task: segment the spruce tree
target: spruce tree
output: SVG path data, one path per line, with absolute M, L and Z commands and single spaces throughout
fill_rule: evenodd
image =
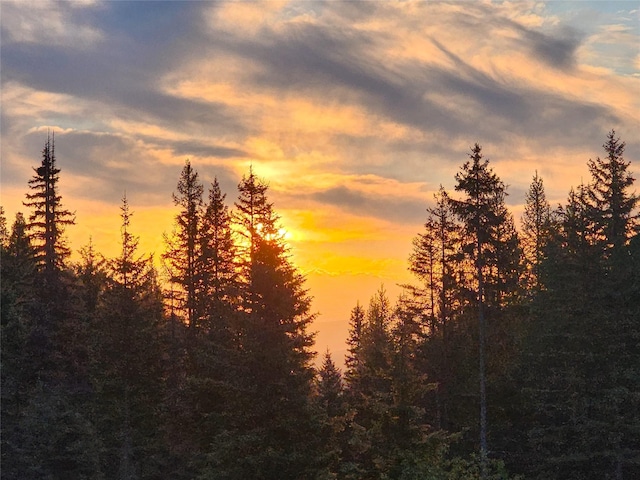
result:
M 356 387 L 360 373 L 360 353 L 363 332 L 366 312 L 359 302 L 355 306 L 351 311 L 349 321 L 349 332 L 347 340 L 347 354 L 345 358 L 345 364 L 346 368 L 345 375 L 345 379 L 350 388 Z
M 483 467 L 483 478 L 487 475 L 488 435 L 487 412 L 487 371 L 490 366 L 491 376 L 499 375 L 509 363 L 509 359 L 515 350 L 512 319 L 505 307 L 517 300 L 521 273 L 521 255 L 518 238 L 511 215 L 505 205 L 506 187 L 489 166 L 488 160 L 483 160 L 482 147 L 476 143 L 469 154 L 470 160 L 465 163 L 457 174 L 455 190 L 462 193 L 462 198 L 451 200 L 453 210 L 463 226 L 463 239 L 461 249 L 473 273 L 469 294 L 477 312 L 478 366 L 480 385 L 479 405 L 480 413 L 480 456 Z M 468 310 L 463 316 L 470 315 Z
M 75 223 L 72 213 L 62 207 L 61 198 L 58 187 L 60 170 L 56 165 L 55 146 L 55 140 L 53 136 L 48 136 L 42 152 L 42 161 L 40 167 L 34 168 L 35 174 L 29 183 L 32 192 L 26 195 L 27 200 L 24 205 L 33 209 L 28 226 L 32 232 L 32 237 L 36 242 L 37 256 L 39 265 L 44 274 L 43 278 L 46 284 L 51 284 L 57 277 L 58 273 L 63 268 L 65 259 L 69 256 L 70 252 L 64 241 L 64 228 Z
M 345 450 L 345 464 L 342 468 L 352 476 L 346 478 L 370 478 L 385 474 L 390 467 L 387 442 L 390 438 L 392 395 L 391 381 L 392 369 L 392 341 L 390 332 L 393 312 L 385 291 L 382 286 L 371 299 L 359 332 L 359 339 L 353 364 L 356 371 L 348 371 L 347 382 L 347 396 L 351 413 L 348 426 L 351 436 Z M 359 313 L 357 309 L 352 312 L 352 318 L 357 325 Z
M 0 337 L 3 341 L 0 351 L 2 368 L 0 396 L 1 418 L 1 449 L 3 478 L 20 478 L 21 472 L 24 468 L 21 447 L 22 434 L 20 427 L 25 415 L 25 408 L 34 382 L 37 369 L 33 363 L 38 360 L 30 356 L 27 347 L 29 335 L 32 324 L 29 313 L 36 294 L 33 283 L 36 268 L 35 251 L 26 232 L 26 222 L 22 214 L 18 213 L 10 233 L 7 233 L 0 247 L 0 296 L 1 308 Z
M 187 159 L 182 170 L 177 186 L 177 192 L 173 194 L 173 202 L 180 209 L 175 219 L 175 231 L 171 237 L 166 237 L 167 249 L 163 256 L 170 268 L 170 281 L 180 289 L 175 295 L 178 302 L 177 307 L 183 312 L 185 321 L 193 337 L 203 314 L 202 299 L 200 288 L 201 265 L 198 261 L 201 257 L 200 246 L 201 213 L 203 191 L 203 187 L 198 178 L 198 174 Z
M 233 416 L 222 433 L 215 438 L 209 458 L 211 466 L 210 475 L 215 478 L 261 478 L 268 479 L 311 478 L 317 461 L 315 453 L 319 447 L 312 433 L 315 428 L 311 408 L 311 392 L 314 374 L 311 364 L 313 336 L 307 330 L 313 316 L 310 312 L 310 300 L 304 288 L 304 278 L 290 261 L 287 247 L 280 232 L 279 219 L 266 195 L 268 187 L 251 172 L 241 180 L 234 221 L 240 236 L 239 261 L 241 285 L 241 314 L 235 334 L 238 372 L 229 387 L 236 390 L 232 410 Z M 237 462 L 238 451 L 243 452 L 243 462 Z
M 205 303 L 204 311 L 208 330 L 220 332 L 230 328 L 228 323 L 238 305 L 239 285 L 238 274 L 236 262 L 236 249 L 231 226 L 231 215 L 229 209 L 225 203 L 226 194 L 222 193 L 218 182 L 215 178 L 209 191 L 208 203 L 202 218 L 200 257 L 202 274 L 200 279 L 202 283 L 199 289 L 204 293 Z
M 478 311 L 479 345 L 480 408 L 480 454 L 484 465 L 488 453 L 487 432 L 486 375 L 485 343 L 486 339 L 485 298 L 485 278 L 487 274 L 486 268 L 488 263 L 487 252 L 488 245 L 491 243 L 493 231 L 500 220 L 494 206 L 494 200 L 504 192 L 504 185 L 488 166 L 488 160 L 481 161 L 483 157 L 481 147 L 477 142 L 471 151 L 470 158 L 463 166 L 461 172 L 457 173 L 455 190 L 463 192 L 465 196 L 462 200 L 453 200 L 453 208 L 459 218 L 464 224 L 465 230 L 468 236 L 468 243 L 463 246 L 463 251 L 467 252 L 473 260 L 475 265 L 475 294 Z
M 160 404 L 163 397 L 163 383 L 161 331 L 163 320 L 162 302 L 151 259 L 137 253 L 139 239 L 130 233 L 131 212 L 125 196 L 121 208 L 121 250 L 119 256 L 109 261 L 107 286 L 101 298 L 93 330 L 93 376 L 97 391 L 95 402 L 96 422 L 105 449 L 102 461 L 104 472 L 110 478 L 128 479 L 141 478 L 158 478 L 160 465 L 159 456 L 162 451 Z
M 534 290 L 540 289 L 539 277 L 540 275 L 539 269 L 543 258 L 546 242 L 548 241 L 551 217 L 551 213 L 550 206 L 546 198 L 543 181 L 536 171 L 525 198 L 525 203 L 524 212 L 521 220 L 523 253 L 527 263 L 528 281 L 528 286 Z
M 463 268 L 463 258 L 460 254 L 461 227 L 454 214 L 450 197 L 441 185 L 439 192 L 434 195 L 435 205 L 427 209 L 427 220 L 424 226 L 424 231 L 414 239 L 414 248 L 409 260 L 410 264 L 409 269 L 425 286 L 424 290 L 416 289 L 415 293 L 422 293 L 423 303 L 428 305 L 426 315 L 430 320 L 429 327 L 421 344 L 420 362 L 421 368 L 437 386 L 432 392 L 434 407 L 430 409 L 434 414 L 432 420 L 435 426 L 448 428 L 449 392 L 451 380 L 451 348 L 452 322 L 466 301 L 461 294 L 465 279 L 458 274 Z
M 340 471 L 340 464 L 342 456 L 342 446 L 344 442 L 346 405 L 344 395 L 344 386 L 341 372 L 335 364 L 328 349 L 324 355 L 322 364 L 318 371 L 316 382 L 316 391 L 315 395 L 321 422 L 321 429 L 319 433 L 322 447 L 320 451 L 321 461 L 324 466 L 319 468 L 319 478 L 336 478 Z
M 632 178 L 624 172 L 629 164 L 620 160 L 623 146 L 610 132 L 606 146 L 611 153 L 609 167 L 603 161 L 589 162 L 593 177 L 590 183 L 570 192 L 567 205 L 558 211 L 559 227 L 549 241 L 541 269 L 545 288 L 534 303 L 535 323 L 526 346 L 529 377 L 527 393 L 535 420 L 528 433 L 531 443 L 529 463 L 539 478 L 604 478 L 621 479 L 637 477 L 640 460 L 639 411 L 640 378 L 635 372 L 640 371 L 637 343 L 640 333 L 637 323 L 637 282 L 634 268 L 637 264 L 631 236 L 632 214 L 620 205 L 633 208 Z
M 635 181 L 628 169 L 631 163 L 623 158 L 625 143 L 615 136 L 615 131 L 611 130 L 607 136 L 607 140 L 603 147 L 607 155 L 602 160 L 599 156 L 594 160 L 589 160 L 588 165 L 592 180 L 587 193 L 593 219 L 597 226 L 597 233 L 605 251 L 618 250 L 627 242 L 637 221 L 637 214 L 634 209 L 640 199 L 637 195 L 629 191 Z
M 218 182 L 215 178 L 209 190 L 208 202 L 203 212 L 199 238 L 200 245 L 198 262 L 200 271 L 198 290 L 202 296 L 202 315 L 197 335 L 193 338 L 185 373 L 184 405 L 182 411 L 178 413 L 180 419 L 179 423 L 185 437 L 192 463 L 197 470 L 203 469 L 212 439 L 226 428 L 228 418 L 233 415 L 234 396 L 237 392 L 230 386 L 238 373 L 237 367 L 238 359 L 236 348 L 236 329 L 238 325 L 239 293 L 238 273 L 236 263 L 236 249 L 231 226 L 231 216 Z

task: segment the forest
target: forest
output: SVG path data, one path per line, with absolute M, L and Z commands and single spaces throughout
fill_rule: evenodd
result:
M 546 199 L 543 179 L 533 171 L 522 218 L 516 221 L 506 205 L 508 189 L 475 143 L 455 176 L 455 191 L 440 190 L 426 208 L 425 223 L 416 234 L 407 267 L 415 280 L 398 299 L 390 299 L 382 286 L 367 304 L 352 304 L 344 370 L 329 352 L 314 352 L 312 294 L 293 262 L 267 182 L 248 170 L 230 201 L 216 180 L 205 186 L 189 160 L 178 174 L 173 199 L 178 211 L 160 259 L 139 251 L 134 215 L 126 197 L 122 199 L 119 255 L 107 259 L 88 243 L 73 262 L 64 231 L 76 221 L 63 200 L 53 138 L 46 137 L 41 159 L 25 189 L 24 213 L 1 221 L 1 474 L 3 479 L 112 479 L 417 480 L 510 479 L 565 480 L 640 479 L 640 227 L 637 197 L 624 143 L 613 130 L 604 139 L 603 152 L 587 163 L 591 178 L 570 190 L 564 204 L 553 206 Z

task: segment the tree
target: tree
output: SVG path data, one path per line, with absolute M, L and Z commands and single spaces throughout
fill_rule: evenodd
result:
M 346 370 L 345 375 L 346 383 L 352 388 L 357 384 L 360 371 L 360 358 L 359 354 L 361 349 L 361 345 L 365 319 L 366 313 L 359 301 L 351 311 L 349 322 L 349 332 L 347 341 L 348 349 L 345 361 Z
M 56 167 L 55 146 L 54 136 L 48 137 L 42 152 L 42 162 L 40 167 L 34 169 L 35 175 L 29 182 L 32 193 L 26 195 L 27 200 L 24 205 L 34 209 L 29 219 L 28 228 L 34 232 L 32 236 L 36 241 L 36 247 L 38 262 L 44 273 L 45 283 L 51 283 L 57 276 L 70 252 L 63 239 L 64 227 L 75 223 L 72 213 L 62 207 L 58 186 L 60 169 Z
M 171 276 L 170 281 L 180 288 L 182 294 L 178 297 L 179 307 L 185 314 L 185 320 L 193 337 L 202 316 L 201 293 L 199 289 L 201 272 L 198 260 L 201 256 L 200 247 L 201 210 L 202 204 L 203 187 L 198 178 L 198 174 L 187 159 L 182 170 L 177 187 L 177 193 L 173 193 L 173 201 L 180 209 L 175 219 L 176 227 L 172 238 L 166 237 L 167 249 L 163 256 L 171 268 Z
M 108 282 L 100 303 L 93 328 L 94 352 L 92 370 L 97 392 L 94 408 L 97 413 L 96 423 L 105 448 L 102 462 L 105 474 L 111 478 L 125 479 L 142 478 L 156 478 L 160 476 L 158 457 L 162 451 L 160 432 L 159 400 L 163 397 L 162 345 L 160 339 L 163 318 L 161 296 L 150 257 L 138 255 L 138 238 L 130 233 L 131 214 L 126 196 L 122 200 L 121 253 L 108 262 Z
M 89 243 L 80 249 L 81 261 L 75 268 L 75 273 L 79 282 L 79 293 L 83 301 L 85 313 L 89 316 L 94 316 L 101 296 L 105 288 L 107 279 L 106 266 L 106 261 L 101 255 L 96 252 L 91 237 Z
M 425 290 L 415 289 L 419 297 L 426 297 L 425 302 L 428 306 L 429 327 L 422 345 L 421 360 L 423 364 L 421 368 L 438 386 L 433 392 L 435 396 L 435 416 L 433 420 L 436 426 L 448 428 L 449 392 L 449 385 L 451 381 L 450 361 L 451 353 L 450 349 L 451 323 L 466 301 L 461 294 L 466 278 L 458 273 L 464 270 L 463 258 L 460 254 L 461 229 L 452 209 L 452 201 L 447 193 L 441 185 L 439 192 L 434 195 L 436 205 L 427 209 L 427 220 L 424 226 L 424 232 L 415 237 L 413 251 L 409 259 L 410 263 L 409 270 L 425 284 Z
M 589 160 L 588 165 L 592 178 L 592 182 L 589 186 L 587 193 L 593 219 L 597 226 L 597 233 L 605 251 L 618 250 L 627 242 L 637 221 L 637 214 L 633 214 L 640 197 L 629 191 L 634 182 L 633 176 L 627 171 L 630 163 L 623 158 L 625 143 L 615 136 L 615 130 L 608 132 L 606 144 L 602 145 L 607 155 L 603 160 L 599 157 L 594 160 Z
M 28 349 L 28 343 L 32 322 L 29 314 L 36 296 L 34 288 L 34 274 L 36 270 L 35 251 L 26 232 L 26 222 L 22 213 L 17 213 L 10 234 L 6 234 L 0 247 L 0 298 L 1 310 L 0 336 L 3 345 L 0 350 L 2 369 L 0 394 L 1 398 L 0 402 L 2 421 L 1 447 L 3 476 L 7 478 L 19 478 L 21 474 L 22 434 L 20 427 L 25 415 L 25 407 L 28 403 L 36 372 L 37 359 L 31 358 Z
M 317 383 L 318 395 L 320 403 L 326 411 L 328 418 L 335 417 L 343 413 L 343 387 L 342 374 L 335 364 L 328 349 L 324 355 L 323 362 L 318 374 L 319 377 Z
M 389 468 L 391 446 L 386 443 L 390 441 L 392 394 L 391 382 L 392 368 L 392 342 L 390 330 L 393 312 L 385 291 L 382 286 L 371 298 L 366 312 L 358 305 L 351 311 L 350 354 L 347 358 L 346 395 L 348 402 L 349 414 L 346 419 L 346 429 L 348 434 L 343 450 L 343 464 L 341 469 L 347 478 L 375 478 L 386 474 Z
M 224 430 L 228 417 L 232 416 L 234 390 L 230 387 L 237 373 L 237 355 L 235 349 L 235 331 L 238 321 L 239 296 L 240 288 L 236 263 L 236 250 L 231 227 L 231 216 L 218 182 L 215 178 L 209 191 L 208 202 L 202 215 L 199 236 L 199 256 L 196 260 L 199 273 L 197 290 L 201 296 L 201 314 L 197 334 L 192 338 L 188 359 L 185 365 L 185 383 L 182 395 L 182 407 L 176 411 L 184 450 L 189 453 L 191 463 L 196 470 L 202 469 L 213 438 Z
M 279 219 L 266 195 L 268 187 L 251 172 L 241 180 L 234 219 L 236 228 L 240 237 L 239 260 L 241 294 L 240 315 L 234 337 L 237 358 L 233 381 L 227 387 L 236 392 L 225 429 L 214 440 L 208 460 L 211 467 L 207 472 L 213 478 L 258 478 L 267 479 L 310 478 L 316 465 L 319 445 L 312 432 L 318 427 L 313 422 L 311 396 L 314 372 L 310 364 L 313 338 L 307 329 L 314 316 L 310 312 L 310 300 L 304 288 L 304 278 L 290 262 L 287 247 L 280 232 Z M 242 452 L 243 462 L 237 462 L 238 452 Z
M 346 407 L 342 374 L 334 362 L 328 349 L 324 354 L 323 361 L 316 379 L 316 400 L 322 427 L 319 434 L 322 438 L 321 442 L 323 446 L 321 454 L 326 465 L 323 473 L 324 477 L 319 474 L 320 478 L 336 478 L 340 470 L 340 463 L 342 456 L 342 448 L 344 441 Z
M 527 264 L 529 285 L 536 290 L 540 288 L 539 276 L 541 275 L 539 271 L 550 232 L 551 213 L 549 204 L 546 198 L 543 181 L 536 171 L 525 198 L 525 203 L 524 212 L 521 220 L 522 230 L 522 242 L 524 254 Z
M 618 480 L 638 476 L 640 460 L 640 394 L 640 358 L 637 347 L 640 330 L 638 326 L 637 264 L 631 229 L 632 217 L 621 205 L 633 206 L 632 196 L 628 191 L 634 181 L 622 182 L 622 178 L 632 178 L 622 173 L 629 164 L 604 167 L 605 162 L 589 161 L 593 177 L 590 184 L 571 190 L 567 204 L 558 211 L 558 227 L 550 238 L 540 270 L 545 288 L 533 302 L 534 323 L 525 347 L 525 362 L 528 378 L 526 392 L 533 420 L 528 433 L 530 440 L 528 463 L 539 478 L 609 478 Z M 612 164 L 621 157 L 623 145 L 610 132 L 606 146 L 611 152 Z M 614 195 L 612 184 L 626 185 Z M 619 181 L 607 182 L 617 176 Z
M 202 219 L 201 240 L 200 250 L 201 254 L 200 262 L 202 266 L 201 285 L 198 289 L 203 292 L 206 300 L 205 312 L 208 330 L 221 332 L 229 328 L 228 321 L 237 307 L 239 294 L 238 273 L 236 263 L 236 246 L 234 242 L 231 226 L 231 215 L 225 201 L 226 195 L 222 193 L 218 182 L 215 178 L 209 191 L 209 200 Z
M 462 222 L 465 235 L 462 250 L 474 264 L 474 294 L 478 315 L 478 335 L 480 399 L 480 455 L 485 467 L 488 452 L 487 433 L 486 352 L 487 327 L 486 323 L 487 307 L 500 307 L 505 294 L 514 287 L 513 277 L 517 275 L 517 237 L 510 217 L 504 203 L 506 187 L 483 158 L 481 146 L 476 143 L 469 154 L 470 160 L 463 165 L 461 171 L 457 173 L 455 190 L 464 194 L 463 198 L 451 200 L 453 209 L 458 218 Z M 487 474 L 484 468 L 483 475 Z

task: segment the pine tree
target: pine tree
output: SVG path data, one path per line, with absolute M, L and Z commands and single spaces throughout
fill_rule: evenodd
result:
M 424 375 L 419 369 L 418 352 L 423 333 L 426 327 L 419 304 L 404 298 L 393 309 L 382 287 L 372 298 L 365 315 L 359 305 L 352 313 L 351 339 L 356 348 L 352 349 L 352 373 L 347 377 L 346 390 L 347 410 L 341 442 L 342 462 L 340 472 L 344 478 L 436 478 L 443 474 L 441 470 L 442 455 L 448 442 L 428 425 L 422 407 L 424 396 L 433 386 L 428 384 Z
M 473 267 L 472 297 L 477 308 L 478 328 L 478 358 L 480 385 L 480 455 L 483 466 L 483 477 L 487 474 L 488 434 L 487 419 L 487 366 L 508 364 L 509 352 L 514 350 L 512 345 L 503 344 L 505 337 L 513 327 L 504 322 L 510 318 L 504 314 L 504 307 L 518 298 L 521 258 L 518 239 L 512 218 L 505 205 L 506 187 L 489 166 L 488 160 L 483 160 L 481 145 L 476 143 L 469 154 L 470 160 L 465 163 L 457 174 L 455 190 L 463 194 L 463 198 L 451 200 L 453 210 L 463 226 L 464 233 L 462 251 Z M 487 344 L 493 351 L 487 362 Z
M 393 312 L 385 291 L 382 286 L 371 299 L 363 321 L 358 328 L 360 312 L 357 308 L 352 311 L 352 338 L 359 328 L 359 340 L 354 350 L 353 367 L 347 366 L 348 370 L 346 391 L 351 413 L 346 424 L 350 434 L 349 442 L 344 448 L 344 461 L 343 470 L 349 474 L 346 478 L 374 478 L 383 474 L 390 468 L 387 442 L 390 438 L 392 395 L 391 381 L 392 369 L 392 341 L 390 332 Z
M 319 401 L 326 411 L 328 417 L 334 417 L 343 414 L 343 387 L 342 374 L 335 364 L 328 349 L 324 355 L 323 362 L 318 374 L 318 393 Z
M 504 185 L 488 166 L 488 160 L 481 162 L 483 157 L 480 145 L 476 143 L 470 155 L 471 161 L 467 161 L 462 167 L 462 171 L 456 174 L 456 191 L 464 192 L 465 198 L 453 201 L 454 210 L 464 225 L 470 242 L 462 248 L 473 258 L 475 265 L 476 295 L 478 310 L 479 338 L 480 411 L 480 454 L 484 464 L 488 452 L 487 435 L 486 375 L 485 368 L 486 363 L 485 352 L 486 324 L 485 319 L 485 286 L 486 266 L 488 262 L 486 249 L 492 239 L 491 235 L 493 230 L 500 220 L 494 208 L 494 199 L 504 192 Z
M 317 442 L 312 433 L 314 429 L 311 407 L 311 392 L 314 374 L 310 361 L 313 336 L 306 331 L 314 316 L 310 312 L 310 300 L 304 288 L 304 279 L 290 261 L 287 248 L 280 233 L 279 220 L 266 196 L 267 186 L 251 172 L 241 180 L 234 221 L 240 236 L 239 262 L 241 285 L 241 316 L 235 333 L 238 371 L 230 388 L 236 391 L 232 411 L 234 415 L 213 444 L 209 459 L 212 469 L 207 473 L 216 478 L 310 478 L 316 462 Z M 243 462 L 237 462 L 238 451 L 243 452 Z
M 528 394 L 534 421 L 529 431 L 531 443 L 529 462 L 540 478 L 610 478 L 614 479 L 631 478 L 639 474 L 640 455 L 639 414 L 640 366 L 637 344 L 640 333 L 637 323 L 637 301 L 634 251 L 631 244 L 632 212 L 622 213 L 621 205 L 633 206 L 633 195 L 628 192 L 634 180 L 623 172 L 629 164 L 622 162 L 606 173 L 605 162 L 589 161 L 593 177 L 590 184 L 571 191 L 566 205 L 558 211 L 559 227 L 548 244 L 540 270 L 545 287 L 534 303 L 535 323 L 525 349 L 529 371 Z M 610 132 L 608 138 L 612 164 L 621 158 L 623 145 Z M 623 184 L 622 178 L 630 179 L 617 195 L 612 192 Z M 619 181 L 606 182 L 617 175 Z M 615 221 L 614 210 L 621 214 Z
M 202 274 L 199 261 L 201 257 L 200 245 L 201 214 L 203 187 L 198 178 L 198 174 L 187 160 L 182 170 L 177 187 L 177 193 L 173 193 L 174 204 L 180 208 L 179 212 L 176 217 L 176 228 L 172 237 L 166 237 L 167 249 L 163 256 L 170 266 L 171 277 L 170 281 L 179 287 L 181 295 L 177 296 L 179 310 L 183 310 L 189 330 L 193 337 L 203 314 L 200 276 Z
M 162 383 L 162 348 L 160 338 L 162 323 L 162 301 L 150 258 L 137 254 L 139 239 L 130 233 L 131 212 L 125 195 L 122 201 L 121 251 L 119 256 L 109 261 L 107 287 L 101 299 L 93 328 L 94 352 L 93 374 L 98 393 L 95 402 L 96 420 L 105 448 L 103 463 L 105 474 L 111 478 L 128 479 L 158 477 L 160 465 L 156 457 L 161 451 L 159 403 L 163 396 Z
M 230 213 L 225 203 L 225 196 L 221 191 L 216 178 L 210 187 L 208 202 L 203 213 L 199 237 L 199 256 L 196 260 L 199 273 L 197 290 L 201 295 L 202 315 L 196 337 L 192 338 L 188 361 L 185 366 L 185 381 L 182 410 L 177 413 L 183 437 L 182 443 L 188 453 L 195 470 L 203 469 L 212 439 L 226 428 L 228 417 L 232 416 L 234 390 L 230 387 L 237 373 L 236 331 L 238 320 L 239 296 L 240 289 L 236 261 L 236 248 L 232 234 Z
M 441 186 L 439 192 L 434 195 L 436 205 L 427 209 L 427 221 L 424 226 L 424 232 L 414 239 L 414 248 L 411 256 L 409 270 L 426 285 L 424 293 L 419 289 L 413 291 L 420 297 L 426 297 L 424 303 L 428 305 L 427 317 L 430 325 L 422 343 L 420 356 L 421 368 L 438 387 L 432 391 L 434 405 L 430 409 L 434 414 L 432 421 L 438 427 L 448 428 L 449 386 L 451 380 L 451 348 L 452 322 L 465 303 L 463 292 L 465 277 L 458 273 L 464 270 L 464 258 L 460 254 L 461 229 L 452 209 L 452 202 L 446 190 Z
M 56 278 L 70 252 L 64 241 L 63 235 L 64 227 L 75 223 L 72 213 L 62 207 L 61 198 L 58 188 L 60 169 L 56 166 L 55 147 L 54 137 L 48 137 L 42 152 L 42 162 L 40 167 L 34 169 L 36 175 L 28 182 L 33 193 L 26 195 L 27 200 L 24 205 L 33 209 L 28 226 L 33 232 L 32 237 L 36 240 L 37 256 L 41 268 L 44 274 L 45 283 L 51 284 Z
M 524 254 L 527 263 L 528 275 L 528 283 L 529 287 L 535 290 L 540 288 L 539 276 L 541 275 L 539 271 L 550 232 L 551 213 L 550 206 L 546 198 L 543 181 L 536 171 L 525 198 L 525 203 L 524 212 L 521 220 L 522 230 L 522 242 Z
M 594 160 L 589 160 L 588 165 L 592 178 L 592 182 L 589 186 L 587 193 L 593 219 L 597 226 L 597 233 L 606 251 L 619 250 L 628 240 L 637 221 L 637 215 L 634 211 L 640 197 L 629 191 L 635 181 L 633 177 L 627 170 L 631 163 L 623 159 L 625 143 L 615 136 L 615 131 L 611 130 L 607 136 L 607 140 L 603 147 L 607 155 L 603 160 L 599 157 Z
M 324 354 L 323 361 L 316 379 L 316 400 L 322 427 L 319 433 L 323 447 L 320 454 L 322 458 L 321 463 L 326 465 L 324 469 L 319 469 L 319 478 L 336 478 L 340 470 L 340 461 L 342 457 L 342 445 L 344 441 L 346 405 L 344 395 L 344 386 L 341 372 L 335 364 L 328 349 Z
M 80 249 L 81 261 L 75 268 L 75 273 L 79 283 L 80 295 L 83 301 L 85 313 L 90 316 L 94 315 L 101 295 L 105 289 L 107 276 L 105 259 L 95 251 L 91 237 L 89 243 Z
M 345 363 L 346 368 L 345 379 L 348 385 L 352 388 L 357 384 L 360 371 L 360 367 L 359 363 L 362 338 L 366 313 L 359 301 L 351 311 L 349 322 L 349 333 L 347 341 L 348 348 Z
M 231 226 L 231 215 L 225 201 L 226 195 L 221 192 L 218 180 L 214 179 L 209 192 L 209 200 L 202 219 L 201 244 L 201 255 L 200 262 L 202 266 L 201 285 L 199 289 L 203 292 L 206 299 L 205 313 L 210 331 L 228 329 L 230 318 L 237 307 L 239 294 L 238 275 L 236 263 L 236 246 L 234 242 Z
M 2 369 L 0 395 L 1 418 L 1 449 L 3 478 L 19 478 L 21 474 L 21 423 L 24 419 L 25 409 L 34 380 L 35 369 L 34 359 L 30 358 L 27 346 L 31 325 L 29 314 L 35 295 L 33 281 L 36 268 L 35 251 L 26 232 L 26 223 L 23 215 L 18 212 L 10 234 L 6 234 L 0 247 L 0 304 L 1 324 L 0 336 L 3 345 L 0 350 Z

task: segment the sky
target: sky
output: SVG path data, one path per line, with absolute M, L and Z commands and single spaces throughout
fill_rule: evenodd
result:
M 33 168 L 39 164 L 48 129 L 54 132 L 63 206 L 76 212 L 76 225 L 66 229 L 69 242 L 75 252 L 91 240 L 97 250 L 107 256 L 117 254 L 120 232 L 119 206 L 125 192 L 133 213 L 131 231 L 140 236 L 140 250 L 160 256 L 164 249 L 163 233 L 172 231 L 175 212 L 171 197 L 186 159 L 190 160 L 206 187 L 217 177 L 231 206 L 237 195 L 237 185 L 250 168 L 270 185 L 268 194 L 288 234 L 293 262 L 306 276 L 316 313 L 316 350 L 321 353 L 329 348 L 339 363 L 344 353 L 349 311 L 359 302 L 364 305 L 382 284 L 392 299 L 401 293 L 400 285 L 414 282 L 407 269 L 413 239 L 420 231 L 439 185 L 452 192 L 456 175 L 474 143 L 479 142 L 495 173 L 509 186 L 507 202 L 518 225 L 526 191 L 536 170 L 543 179 L 551 204 L 563 203 L 570 188 L 588 179 L 587 159 L 603 155 L 602 145 L 611 128 L 627 143 L 625 155 L 637 177 L 640 168 L 640 1 L 454 1 L 292 1 L 246 2 L 6 1 L 0 2 L 1 161 L 0 198 L 10 224 L 17 210 L 28 213 L 22 203 Z

